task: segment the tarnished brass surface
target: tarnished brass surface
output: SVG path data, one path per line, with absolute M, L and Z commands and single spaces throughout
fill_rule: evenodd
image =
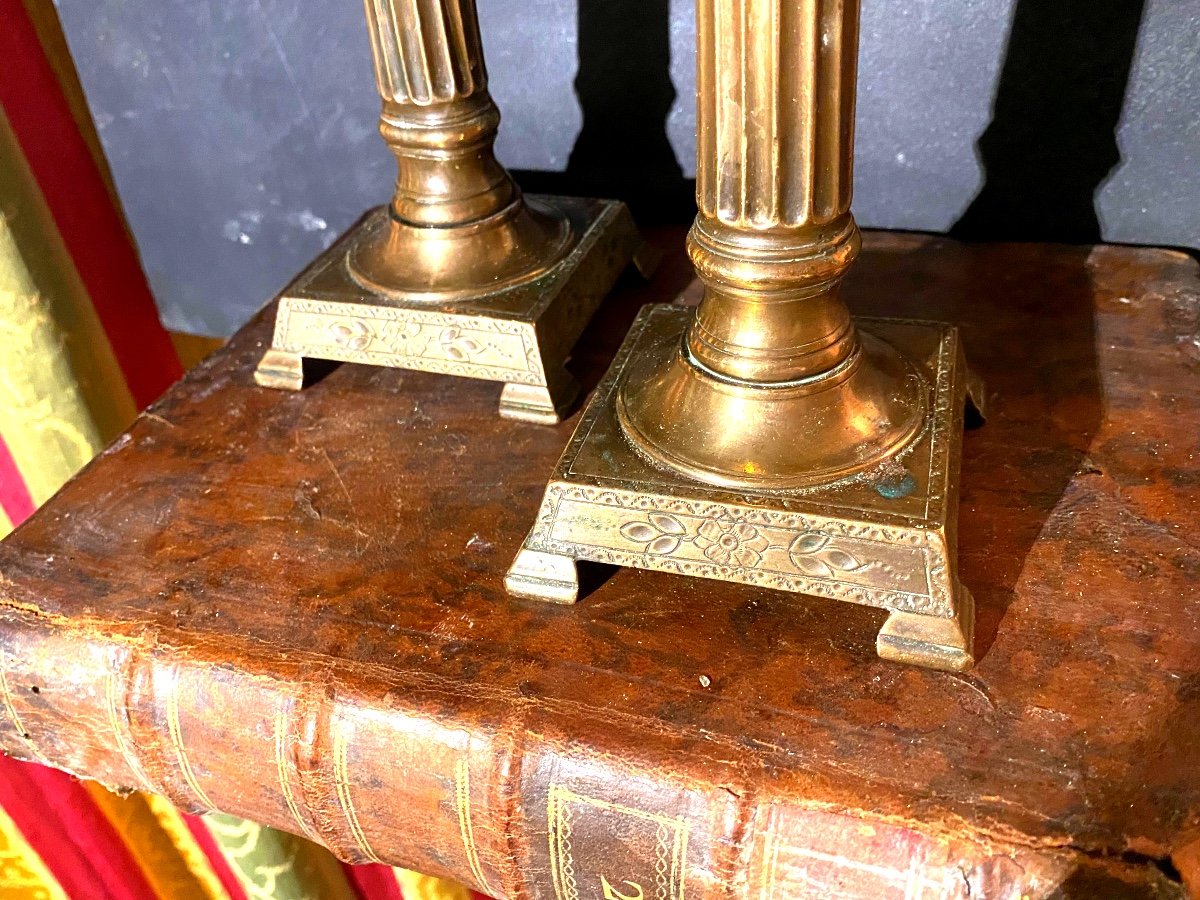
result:
M 506 579 L 511 593 L 566 602 L 575 598 L 573 559 L 591 559 L 817 594 L 893 610 L 877 644 L 882 656 L 938 668 L 961 669 L 971 665 L 972 601 L 955 576 L 954 521 L 961 424 L 968 377 L 956 332 L 947 326 L 879 321 L 860 332 L 839 295 L 839 285 L 860 249 L 859 231 L 850 212 L 858 20 L 858 0 L 698 0 L 698 216 L 688 238 L 689 255 L 706 290 L 694 314 L 670 308 L 644 314 L 603 392 L 598 392 L 549 487 L 538 522 Z
M 745 382 L 715 378 L 680 349 L 678 334 L 642 346 L 616 399 L 618 415 L 626 436 L 648 457 L 710 484 L 781 489 L 819 485 L 871 468 L 905 448 L 925 422 L 927 385 L 919 370 L 890 345 L 868 334 L 859 334 L 853 353 L 829 376 L 774 384 L 769 388 Z
M 336 251 L 317 260 L 280 303 L 280 326 L 255 376 L 263 386 L 300 389 L 303 357 L 361 361 L 505 381 L 500 414 L 530 421 L 555 423 L 577 388 L 561 369 L 567 354 L 598 304 L 637 249 L 638 240 L 627 211 L 617 202 L 589 206 L 566 197 L 526 198 L 492 152 L 501 114 L 490 97 L 474 0 L 432 0 L 416 5 L 395 0 L 365 0 L 382 113 L 379 130 L 398 162 L 398 176 L 390 205 L 370 213 Z M 320 298 L 304 294 L 320 273 Z M 335 287 L 329 270 L 334 263 L 345 275 Z
M 296 279 L 279 300 L 272 345 L 259 364 L 254 378 L 264 386 L 295 390 L 302 388 L 304 357 L 419 370 L 503 382 L 499 412 L 506 417 L 547 424 L 556 423 L 579 389 L 565 369 L 563 363 L 606 291 L 634 255 L 640 239 L 626 207 L 619 202 L 534 196 L 530 201 L 553 208 L 582 236 L 559 264 L 537 278 L 485 293 L 455 299 L 414 301 L 366 290 L 353 277 L 347 264 L 360 240 L 370 241 L 378 222 L 387 218 L 385 209 L 375 210 Z
M 837 0 L 745 0 L 736 16 L 723 0 L 703 0 L 698 4 L 699 52 L 697 218 L 689 237 L 689 254 L 705 287 L 705 296 L 681 343 L 647 348 L 647 358 L 620 389 L 618 409 L 628 437 L 650 456 L 712 484 L 789 488 L 832 481 L 881 464 L 912 440 L 925 416 L 922 379 L 889 348 L 860 338 L 837 291 L 860 246 L 859 231 L 850 213 L 852 142 L 858 23 L 857 3 Z
M 863 333 L 901 353 L 922 377 L 924 405 L 931 412 L 905 450 L 876 471 L 823 486 L 785 492 L 709 485 L 649 460 L 628 442 L 619 419 L 619 392 L 651 347 L 681 339 L 692 315 L 686 308 L 662 305 L 644 310 L 588 406 L 549 483 L 535 523 L 507 577 L 506 588 L 515 595 L 569 603 L 578 599 L 577 559 L 760 585 L 888 609 L 892 614 L 876 645 L 881 656 L 938 668 L 963 669 L 972 664 L 972 599 L 958 581 L 955 523 L 964 402 L 972 387 L 955 328 L 935 323 L 881 319 L 863 320 Z

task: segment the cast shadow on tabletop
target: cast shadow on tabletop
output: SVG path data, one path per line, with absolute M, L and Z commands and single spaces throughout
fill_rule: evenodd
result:
M 951 236 L 964 241 L 1020 241 L 1080 245 L 1061 252 L 1049 279 L 1030 278 L 1011 302 L 1040 316 L 1045 327 L 997 348 L 997 375 L 984 372 L 999 412 L 1004 406 L 1002 371 L 1013 366 L 1015 355 L 1026 369 L 1042 367 L 1043 411 L 1051 414 L 1058 404 L 1069 404 L 1061 415 L 1048 414 L 1013 431 L 1012 458 L 1030 460 L 1020 479 L 1035 471 L 1039 483 L 1015 495 L 1028 502 L 1027 515 L 1013 522 L 1011 561 L 995 590 L 975 592 L 979 610 L 976 657 L 981 659 L 993 642 L 1026 555 L 1077 470 L 1087 474 L 1086 456 L 1102 416 L 1095 344 L 1094 305 L 1087 246 L 1102 241 L 1095 197 L 1121 158 L 1116 137 L 1144 10 L 1144 0 L 1017 0 L 990 123 L 977 144 L 986 179 L 980 191 L 951 230 Z M 1006 487 L 996 483 L 996 473 L 1005 471 L 1000 454 L 979 466 L 968 437 L 964 459 L 960 545 L 964 583 L 984 584 L 984 576 L 972 579 L 973 566 L 995 566 L 997 560 L 971 553 L 973 516 L 987 510 L 971 511 L 974 486 L 990 481 L 989 490 L 1002 497 Z M 973 341 L 965 328 L 968 351 L 978 356 L 991 351 Z M 982 261 L 980 277 L 1005 279 L 1004 272 L 989 272 Z M 968 287 L 985 291 L 986 283 Z
M 694 279 L 690 265 L 680 252 L 685 232 L 695 214 L 695 181 L 684 178 L 667 133 L 666 121 L 677 94 L 670 77 L 670 13 L 668 0 L 579 0 L 577 16 L 578 69 L 574 83 L 583 121 L 564 172 L 515 171 L 514 175 L 527 192 L 615 198 L 627 203 L 650 244 L 664 255 L 657 269 L 649 280 L 627 270 L 606 300 L 579 341 L 568 368 L 581 383 L 580 404 L 603 375 L 642 305 L 671 300 Z
M 514 176 L 530 192 L 606 197 L 625 201 L 641 226 L 690 223 L 695 214 L 695 181 L 684 177 L 666 131 L 666 119 L 678 95 L 670 78 L 670 12 L 668 0 L 578 0 L 577 21 L 578 67 L 574 85 L 583 121 L 564 172 L 514 171 Z

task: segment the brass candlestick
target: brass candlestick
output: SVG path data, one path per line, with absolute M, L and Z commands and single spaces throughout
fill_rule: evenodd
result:
M 504 382 L 500 415 L 535 422 L 555 423 L 578 389 L 562 364 L 600 301 L 641 245 L 627 209 L 618 202 L 542 196 L 525 198 L 492 152 L 501 115 L 489 94 L 474 0 L 365 0 L 377 81 L 383 104 L 380 131 L 397 160 L 399 172 L 391 205 L 371 211 L 353 230 L 303 272 L 280 299 L 272 346 L 257 367 L 256 380 L 264 386 L 296 390 L 303 386 L 303 358 L 318 358 L 422 370 Z
M 698 0 L 698 207 L 687 247 L 706 292 L 697 310 L 662 305 L 644 310 L 588 408 L 547 489 L 538 519 L 505 580 L 510 593 L 570 603 L 578 594 L 575 560 L 590 560 L 754 584 L 882 607 L 891 612 L 876 645 L 884 657 L 936 668 L 963 669 L 972 663 L 973 601 L 956 576 L 955 521 L 962 413 L 969 380 L 955 328 L 938 324 L 887 320 L 853 322 L 837 290 L 860 247 L 859 231 L 850 213 L 858 19 L 857 0 L 740 0 Z

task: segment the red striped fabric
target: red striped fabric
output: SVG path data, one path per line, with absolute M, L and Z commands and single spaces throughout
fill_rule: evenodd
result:
M 138 408 L 146 407 L 183 373 L 170 338 L 163 327 L 135 250 L 78 126 L 21 0 L 0 0 L 0 102 L 93 303 Z
M 14 528 L 31 515 L 35 507 L 31 496 L 9 450 L 1 435 L 0 437 L 0 507 Z
M 342 868 L 348 882 L 362 900 L 405 900 L 394 873 L 390 867 L 377 864 L 354 865 L 342 864 Z
M 112 900 L 144 900 L 155 895 L 127 847 L 82 786 L 68 775 L 36 765 L 24 763 L 0 755 L 0 804 L 34 850 L 50 868 L 55 878 L 69 897 L 78 898 L 103 896 Z
M 146 407 L 182 374 L 178 358 L 161 322 L 134 247 L 69 106 L 21 0 L 0 0 L 0 102 L 89 295 L 136 405 Z M 66 774 L 0 756 L 0 804 L 71 899 L 102 896 L 119 900 L 154 897 L 154 892 L 125 842 L 83 786 Z M 32 514 L 34 502 L 7 446 L 0 436 L 0 507 L 14 526 Z M 182 817 L 230 900 L 247 900 L 247 893 L 206 826 L 193 816 Z M 405 900 L 400 886 L 389 866 L 343 866 L 347 881 L 363 900 Z

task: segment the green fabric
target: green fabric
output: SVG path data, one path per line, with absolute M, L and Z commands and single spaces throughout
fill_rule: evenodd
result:
M 203 820 L 238 877 L 250 900 L 355 900 L 356 895 L 345 878 L 340 865 L 328 850 L 299 837 L 229 815 L 215 813 L 204 816 Z

